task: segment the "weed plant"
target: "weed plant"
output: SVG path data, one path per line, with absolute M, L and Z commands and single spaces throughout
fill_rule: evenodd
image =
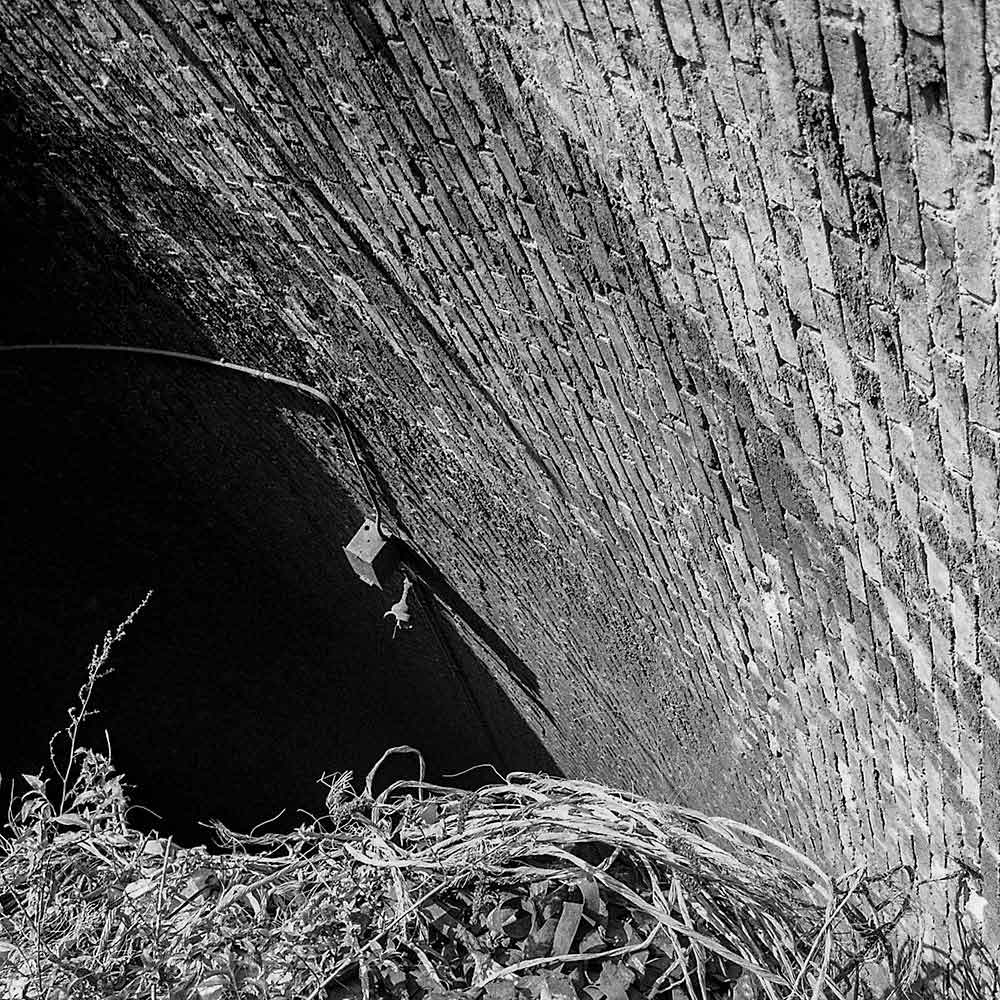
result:
M 416 751 L 392 747 L 357 789 L 350 773 L 325 775 L 326 811 L 289 833 L 237 833 L 212 823 L 217 849 L 177 847 L 169 837 L 140 832 L 129 823 L 129 790 L 113 766 L 109 749 L 100 752 L 81 745 L 81 725 L 92 715 L 95 684 L 109 672 L 109 654 L 146 601 L 96 648 L 67 728 L 50 743 L 50 767 L 25 779 L 29 789 L 10 805 L 7 835 L 0 842 L 0 995 L 8 999 L 224 1000 L 228 998 L 467 998 L 471 1000 L 637 1000 L 642 999 L 843 1000 L 863 994 L 868 965 L 892 966 L 890 936 L 906 904 L 906 895 L 887 890 L 895 880 L 858 869 L 834 880 L 803 855 L 750 827 L 589 782 L 515 773 L 472 793 L 432 784 L 419 777 L 374 794 L 375 773 L 389 755 Z M 893 970 L 898 983 L 913 978 L 914 967 Z

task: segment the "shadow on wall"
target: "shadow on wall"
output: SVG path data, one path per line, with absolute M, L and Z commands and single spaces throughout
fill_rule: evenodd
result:
M 925 958 L 916 978 L 903 995 L 912 1000 L 934 1000 L 941 997 L 960 997 L 964 1000 L 992 1000 L 1000 994 L 1000 966 L 992 949 L 986 947 L 977 934 L 973 934 L 959 923 L 958 932 L 958 947 L 955 955 L 949 955 L 940 949 L 930 949 L 936 957 Z M 889 989 L 880 1000 L 891 1000 L 900 994 Z
M 0 702 L 0 775 L 36 770 L 44 763 L 48 737 L 64 723 L 94 645 L 152 588 L 155 594 L 111 659 L 116 672 L 96 692 L 102 715 L 91 725 L 87 739 L 101 747 L 108 729 L 116 763 L 136 789 L 135 799 L 164 817 L 151 823 L 187 842 L 205 838 L 197 822 L 214 817 L 243 830 L 285 808 L 292 826 L 297 808 L 320 810 L 325 790 L 316 781 L 324 771 L 352 769 L 361 777 L 389 745 L 408 743 L 423 749 L 432 779 L 490 760 L 504 769 L 557 771 L 552 759 L 491 675 L 442 614 L 431 629 L 426 608 L 415 609 L 415 628 L 394 641 L 383 613 L 398 595 L 371 590 L 354 577 L 341 550 L 362 517 L 320 460 L 329 432 L 322 421 L 299 413 L 296 396 L 233 375 L 135 359 L 41 354 L 0 356 L 0 418 L 8 430 L 7 485 L 0 501 L 1 604 L 7 655 L 4 698 Z M 195 322 L 171 301 L 156 296 L 107 234 L 98 233 L 68 201 L 41 184 L 28 156 L 20 160 L 8 148 L 1 156 L 0 212 L 7 235 L 0 262 L 0 289 L 16 340 L 157 344 L 212 355 L 217 353 Z M 471 785 L 491 777 L 481 770 L 452 783 Z

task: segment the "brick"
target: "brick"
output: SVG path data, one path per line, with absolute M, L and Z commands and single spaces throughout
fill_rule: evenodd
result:
M 807 261 L 803 253 L 802 232 L 795 217 L 791 212 L 775 207 L 771 213 L 781 268 L 790 309 L 798 320 L 811 326 L 816 326 L 816 317 L 812 299 Z
M 996 644 L 1000 641 L 1000 613 L 997 602 L 1000 597 L 1000 551 L 992 546 L 983 546 L 976 552 L 976 566 L 980 584 L 980 622 L 985 638 Z
M 844 329 L 840 306 L 836 298 L 818 290 L 814 296 L 826 363 L 837 400 L 852 401 L 856 398 L 856 387 L 848 342 Z
M 944 39 L 951 122 L 953 130 L 970 136 L 983 137 L 987 136 L 989 113 L 984 37 L 984 6 L 976 0 L 947 0 L 942 6 Z
M 815 87 L 822 87 L 826 81 L 825 60 L 820 26 L 819 9 L 815 0 L 782 0 L 786 21 L 787 19 L 789 41 L 794 58 L 796 71 L 802 80 Z
M 835 287 L 828 243 L 816 177 L 807 164 L 794 159 L 789 170 L 789 179 L 793 195 L 794 212 L 800 227 L 803 249 L 810 278 L 813 285 L 828 292 L 835 292 Z
M 861 66 L 863 44 L 852 24 L 837 18 L 825 17 L 821 20 L 825 49 L 833 81 L 833 104 L 847 170 L 870 176 L 876 171 L 870 119 L 865 101 L 865 91 Z
M 852 355 L 871 361 L 873 357 L 874 347 L 868 309 L 871 295 L 867 290 L 861 263 L 861 248 L 853 238 L 832 232 L 830 238 L 831 257 L 844 323 L 844 328 Z
M 875 104 L 904 115 L 908 110 L 908 100 L 903 53 L 904 35 L 897 4 L 890 0 L 868 0 L 864 9 L 864 40 L 869 80 Z
M 712 255 L 715 271 L 731 329 L 731 335 L 736 343 L 747 344 L 752 339 L 743 298 L 743 292 L 729 253 L 727 241 L 712 241 Z M 739 370 L 735 352 L 731 358 L 724 352 L 722 362 L 735 371 Z
M 668 29 L 670 41 L 675 52 L 688 61 L 701 62 L 701 53 L 687 0 L 665 0 L 662 4 L 663 20 Z
M 710 84 L 714 101 L 727 119 L 731 121 L 738 117 L 739 99 L 730 56 L 731 50 L 726 25 L 723 19 L 719 0 L 709 3 L 705 2 L 689 5 L 706 69 L 706 82 Z
M 909 122 L 897 115 L 877 109 L 873 116 L 886 211 L 886 219 L 892 251 L 895 256 L 914 264 L 923 263 L 923 244 L 920 229 L 920 213 L 910 155 Z
M 751 63 L 756 61 L 757 37 L 752 4 L 749 0 L 722 0 L 722 10 L 729 39 L 729 46 L 733 59 Z
M 850 185 L 855 233 L 860 249 L 860 260 L 862 273 L 867 283 L 869 296 L 879 305 L 889 307 L 893 298 L 892 276 L 895 265 L 895 261 L 890 253 L 887 227 L 885 222 L 886 212 L 882 197 L 882 188 L 877 184 L 864 178 L 851 178 Z M 881 280 L 872 281 L 867 276 L 881 275 Z
M 932 340 L 935 347 L 941 350 L 956 353 L 961 351 L 961 338 L 958 297 L 958 277 L 955 263 L 956 255 L 954 227 L 944 220 L 925 211 L 923 219 L 923 232 L 926 251 L 926 279 L 928 322 Z
M 865 450 L 865 433 L 859 407 L 845 404 L 840 410 L 844 426 L 843 447 L 852 490 L 857 495 L 865 496 L 868 492 L 868 477 Z
M 899 329 L 904 364 L 910 378 L 923 395 L 930 396 L 933 392 L 933 374 L 930 362 L 931 339 L 928 315 L 926 286 L 921 271 L 902 267 L 897 270 L 898 284 Z
M 909 417 L 911 426 L 916 474 L 920 496 L 927 498 L 938 498 L 943 490 L 943 466 L 942 449 L 937 417 L 926 400 L 914 395 L 910 399 L 911 407 Z
M 992 158 L 987 152 L 957 135 L 953 141 L 955 169 L 955 212 L 954 219 L 958 273 L 961 290 L 977 296 L 985 302 L 994 301 L 992 245 L 994 235 L 991 223 L 991 204 L 993 192 L 994 172 Z
M 802 142 L 795 114 L 795 98 L 788 64 L 776 62 L 776 55 L 765 49 L 762 59 L 764 74 L 742 64 L 735 64 L 734 71 L 747 126 L 739 131 L 750 136 L 763 178 L 764 187 L 771 199 L 780 203 L 788 203 L 786 172 L 785 159 L 778 151 L 789 146 L 798 147 Z
M 797 95 L 797 118 L 803 134 L 807 148 L 815 164 L 824 216 L 831 225 L 847 233 L 853 228 L 844 169 L 843 155 L 830 97 L 822 92 L 800 89 Z
M 873 305 L 868 309 L 871 319 L 875 349 L 875 369 L 881 385 L 881 406 L 887 421 L 904 421 L 906 410 L 905 405 L 906 387 L 901 344 L 898 332 L 897 315 Z
M 945 467 L 967 477 L 971 476 L 971 464 L 968 446 L 968 431 L 965 401 L 965 390 L 964 367 L 960 360 L 944 352 L 936 351 L 931 355 L 934 368 L 936 396 L 942 449 Z
M 998 492 L 998 463 L 995 443 L 990 435 L 974 425 L 970 427 L 970 448 L 973 473 L 972 485 L 977 537 L 982 541 L 996 540 L 1000 527 L 1000 496 Z
M 901 17 L 905 26 L 911 31 L 930 36 L 938 35 L 941 31 L 941 6 L 942 0 L 900 0 Z
M 959 472 L 950 472 L 945 481 L 946 492 L 944 496 L 946 524 L 951 537 L 951 545 L 949 554 L 950 564 L 953 568 L 962 567 L 968 561 L 974 540 L 974 505 L 969 476 Z
M 915 169 L 920 196 L 927 202 L 941 208 L 950 208 L 952 186 L 950 144 L 951 135 L 943 45 L 920 35 L 911 35 L 908 41 L 906 55 L 907 73 L 915 146 Z
M 890 465 L 889 454 L 889 439 L 885 422 L 880 383 L 877 374 L 866 367 L 859 367 L 855 377 L 858 391 L 859 408 L 861 419 L 865 432 L 865 450 L 867 458 L 882 470 L 887 471 Z
M 996 69 L 1000 63 L 1000 7 L 995 0 L 985 0 L 985 45 L 987 65 L 994 77 L 995 84 Z
M 995 309 L 971 298 L 963 296 L 961 300 L 961 313 L 965 380 L 968 402 L 969 419 L 989 430 L 1000 431 L 1000 371 L 998 365 L 997 319 Z

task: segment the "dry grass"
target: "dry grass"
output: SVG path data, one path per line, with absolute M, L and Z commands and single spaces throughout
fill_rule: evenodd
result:
M 864 963 L 884 959 L 887 926 L 864 870 L 833 882 L 806 858 L 748 827 L 587 782 L 517 773 L 472 794 L 416 780 L 373 794 L 374 770 L 358 794 L 348 774 L 328 776 L 327 813 L 289 834 L 239 835 L 216 825 L 221 852 L 176 848 L 168 838 L 140 834 L 128 824 L 126 791 L 107 754 L 78 746 L 79 729 L 120 627 L 96 652 L 66 732 L 68 762 L 57 767 L 52 746 L 54 778 L 31 777 L 28 792 L 11 808 L 8 835 L 0 844 L 0 991 L 5 998 L 155 998 L 217 1000 L 228 997 L 587 998 L 594 1000 L 745 998 L 846 998 L 856 996 Z

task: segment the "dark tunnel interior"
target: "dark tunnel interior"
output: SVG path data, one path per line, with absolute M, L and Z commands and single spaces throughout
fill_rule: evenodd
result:
M 435 601 L 416 609 L 415 628 L 395 639 L 383 613 L 399 594 L 370 588 L 355 577 L 341 550 L 364 517 L 318 457 L 333 430 L 287 392 L 224 372 L 184 367 L 152 359 L 43 353 L 0 355 L 0 418 L 6 430 L 6 482 L 0 505 L 5 690 L 0 703 L 0 768 L 7 796 L 11 780 L 46 763 L 49 736 L 64 725 L 94 647 L 151 589 L 153 596 L 111 658 L 114 671 L 95 692 L 100 713 L 85 729 L 86 742 L 102 749 L 107 729 L 115 763 L 134 789 L 135 823 L 173 835 L 182 843 L 205 842 L 209 833 L 200 823 L 214 817 L 242 831 L 285 810 L 275 829 L 303 821 L 297 810 L 323 811 L 322 773 L 350 769 L 362 777 L 387 747 L 406 743 L 422 750 L 432 780 L 488 761 L 503 769 L 558 770 L 485 664 Z M 3 171 L 1 214 L 8 232 L 0 260 L 0 285 L 8 318 L 6 342 L 80 341 L 159 344 L 212 354 L 209 338 L 172 302 L 156 296 L 110 235 L 97 230 L 73 202 L 45 184 L 28 153 L 9 142 L 0 157 Z M 470 785 L 491 777 L 481 769 L 449 783 Z M 384 779 L 416 773 L 413 764 L 402 761 Z

